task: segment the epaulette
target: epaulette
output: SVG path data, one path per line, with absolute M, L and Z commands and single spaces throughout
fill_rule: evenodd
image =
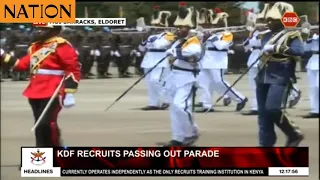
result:
M 175 35 L 173 33 L 169 32 L 166 33 L 164 38 L 168 41 L 174 41 L 175 39 Z
M 290 31 L 290 33 L 289 31 L 287 35 L 289 39 L 292 39 L 297 38 L 301 40 L 302 42 L 303 40 L 301 36 L 301 33 L 298 31 Z
M 188 39 L 187 40 L 183 45 L 182 48 L 183 48 L 189 45 L 190 44 L 201 44 L 201 43 L 197 36 L 193 36 Z
M 230 32 L 229 31 L 221 33 L 224 35 L 222 36 L 229 36 L 234 35 Z
M 222 40 L 226 41 L 227 42 L 232 42 L 233 40 L 233 34 L 230 32 L 223 32 L 222 35 Z
M 166 35 L 173 36 L 175 35 L 171 32 L 166 32 Z

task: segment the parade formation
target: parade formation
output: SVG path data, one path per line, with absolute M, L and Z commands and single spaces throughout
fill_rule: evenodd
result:
M 296 66 L 306 52 L 312 54 L 306 66 L 309 84 L 309 92 L 310 102 L 310 113 L 303 118 L 319 118 L 319 27 L 310 25 L 306 22 L 299 24 L 298 28 L 286 29 L 280 20 L 285 12 L 294 12 L 294 7 L 290 3 L 280 2 L 266 4 L 261 12 L 256 14 L 252 11 L 248 12 L 246 25 L 235 27 L 228 27 L 228 13 L 218 8 L 197 10 L 189 6 L 184 2 L 180 2 L 178 13 L 174 22 L 174 27 L 169 27 L 168 18 L 174 15 L 169 11 L 163 10 L 158 6 L 154 6 L 150 26 L 141 26 L 141 18 L 137 24 L 137 29 L 132 36 L 130 31 L 110 31 L 104 28 L 94 33 L 87 31 L 78 32 L 72 31 L 62 31 L 60 36 L 61 27 L 50 26 L 33 28 L 33 39 L 29 39 L 32 43 L 26 53 L 22 48 L 18 47 L 19 35 L 23 33 L 13 35 L 8 32 L 4 32 L 8 39 L 1 51 L 1 60 L 2 78 L 10 77 L 14 80 L 30 80 L 29 85 L 24 92 L 32 108 L 35 122 L 36 147 L 62 146 L 60 131 L 57 124 L 57 116 L 62 108 L 70 108 L 74 106 L 75 100 L 73 95 L 77 90 L 81 79 L 92 79 L 95 75 L 91 73 L 92 66 L 97 62 L 97 73 L 96 78 L 103 79 L 112 77 L 108 70 L 112 62 L 116 63 L 119 78 L 126 78 L 134 76 L 127 70 L 132 64 L 135 68 L 135 74 L 140 76 L 139 80 L 126 90 L 107 110 L 123 98 L 138 83 L 144 78 L 147 85 L 146 99 L 148 103 L 141 111 L 169 110 L 172 136 L 168 143 L 159 143 L 163 146 L 192 146 L 200 137 L 198 126 L 192 113 L 210 113 L 213 117 L 216 110 L 215 106 L 221 99 L 226 107 L 232 102 L 236 103 L 236 111 L 242 111 L 250 102 L 250 111 L 241 113 L 245 116 L 249 115 L 257 116 L 258 127 L 259 147 L 273 147 L 276 143 L 277 137 L 274 126 L 278 127 L 287 137 L 286 147 L 297 147 L 305 137 L 302 131 L 290 118 L 286 110 L 298 104 L 302 93 L 298 86 L 299 80 L 296 76 Z M 245 52 L 250 52 L 247 62 L 247 68 L 235 82 L 226 82 L 225 73 L 228 69 L 230 61 L 229 57 L 237 52 L 233 50 L 235 38 L 239 32 L 250 34 L 242 43 L 242 47 Z M 247 73 L 252 96 L 250 99 L 237 90 L 236 85 Z M 219 97 L 217 101 L 213 103 L 213 95 L 216 91 Z

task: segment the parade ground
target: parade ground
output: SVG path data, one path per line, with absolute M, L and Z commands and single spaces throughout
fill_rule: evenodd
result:
M 76 95 L 76 108 L 63 110 L 59 117 L 59 121 L 65 145 L 72 146 L 156 146 L 157 142 L 169 141 L 171 137 L 169 111 L 154 111 L 144 112 L 138 109 L 146 105 L 147 101 L 146 87 L 144 82 L 140 83 L 113 107 L 107 113 L 103 110 L 111 103 L 124 91 L 136 81 L 137 78 L 120 79 L 116 78 L 99 80 L 101 79 L 83 80 Z M 29 82 L 15 82 L 7 81 L 1 83 L 1 180 L 17 180 L 21 178 L 18 169 L 20 162 L 20 146 L 34 146 L 34 136 L 31 130 L 34 121 L 27 100 L 23 97 L 22 92 Z M 235 102 L 225 108 L 221 102 L 214 108 L 219 112 L 204 114 L 195 114 L 196 120 L 200 128 L 201 136 L 195 146 L 231 146 L 236 147 L 251 146 L 258 146 L 257 127 L 257 116 L 244 116 L 234 111 L 236 106 Z M 259 178 L 260 180 L 279 179 L 283 180 L 306 179 L 315 180 L 319 178 L 319 138 L 319 119 L 304 119 L 300 116 L 307 114 L 309 109 L 308 86 L 306 73 L 299 73 L 299 86 L 302 91 L 302 97 L 299 104 L 293 109 L 289 109 L 289 113 L 305 134 L 306 138 L 301 145 L 309 147 L 310 177 L 271 177 Z M 134 179 L 138 180 L 171 179 L 187 180 L 196 179 L 236 179 L 234 177 L 123 177 L 75 177 L 66 179 L 109 179 Z M 252 95 L 248 83 L 246 75 L 235 87 L 250 99 Z M 277 146 L 283 146 L 285 142 L 285 136 L 277 129 L 278 135 Z M 227 80 L 230 84 L 240 75 L 226 75 Z M 259 177 L 236 177 L 237 180 L 257 179 Z M 249 109 L 249 102 L 244 110 Z M 218 99 L 218 93 L 213 96 Z M 32 180 L 36 178 L 23 178 Z

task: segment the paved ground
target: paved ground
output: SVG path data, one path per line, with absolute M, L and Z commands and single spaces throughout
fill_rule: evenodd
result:
M 103 80 L 83 80 L 76 98 L 77 102 L 77 107 L 73 109 L 63 111 L 60 116 L 60 124 L 62 128 L 65 142 L 66 144 L 76 146 L 153 146 L 156 142 L 170 140 L 169 116 L 168 112 L 142 112 L 134 108 L 145 106 L 146 102 L 146 89 L 143 82 L 140 84 L 108 112 L 104 112 L 104 108 L 116 98 L 128 87 L 136 80 L 134 79 L 119 79 L 118 78 Z M 1 179 L 6 180 L 16 180 L 21 178 L 17 169 L 20 159 L 20 147 L 26 145 L 33 145 L 34 141 L 33 135 L 30 131 L 32 124 L 32 117 L 31 112 L 26 100 L 20 95 L 26 85 L 26 82 L 5 82 L 1 84 Z M 201 146 L 257 146 L 257 128 L 256 117 L 245 117 L 232 111 L 235 109 L 235 102 L 229 107 L 218 106 L 216 109 L 224 111 L 205 115 L 201 114 L 196 114 L 196 118 L 201 130 L 202 136 L 196 145 Z M 307 179 L 318 179 L 319 151 L 319 139 L 318 120 L 305 120 L 298 116 L 308 113 L 307 81 L 306 74 L 300 74 L 302 78 L 298 84 L 303 91 L 303 96 L 300 102 L 295 109 L 290 110 L 291 117 L 299 124 L 306 134 L 306 139 L 301 145 L 310 147 L 310 172 L 311 176 L 309 178 L 294 178 L 300 180 Z M 246 77 L 236 87 L 247 96 L 251 97 Z M 163 178 L 140 178 L 130 178 L 133 179 L 235 179 L 233 178 L 222 178 L 218 177 L 198 178 L 194 177 L 188 178 L 175 178 L 171 177 Z M 239 75 L 227 75 L 228 82 L 233 82 Z M 279 134 L 278 146 L 284 144 L 285 140 L 283 135 Z M 292 180 L 293 178 L 258 178 L 262 180 L 267 179 L 281 179 Z M 115 178 L 96 178 L 99 179 L 130 179 L 122 177 Z M 236 179 L 255 179 L 246 177 Z M 80 179 L 78 178 L 62 178 L 65 179 Z M 92 179 L 90 178 L 79 178 L 82 179 Z

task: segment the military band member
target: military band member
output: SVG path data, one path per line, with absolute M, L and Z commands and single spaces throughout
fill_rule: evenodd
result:
M 167 54 L 170 54 L 169 61 L 171 65 L 172 73 L 171 78 L 167 81 L 166 86 L 170 91 L 171 97 L 170 110 L 170 114 L 172 134 L 172 140 L 165 146 L 177 146 L 194 144 L 198 137 L 198 129 L 195 123 L 192 113 L 194 97 L 195 93 L 196 77 L 199 70 L 197 66 L 202 54 L 204 53 L 200 41 L 196 35 L 190 35 L 189 33 L 190 29 L 196 27 L 196 22 L 193 21 L 194 12 L 193 8 L 186 8 L 186 4 L 183 2 L 179 4 L 180 7 L 179 12 L 174 24 L 178 29 L 177 33 L 179 40 L 174 42 L 170 49 L 167 50 Z
M 265 147 L 275 146 L 277 138 L 275 131 L 274 125 L 277 125 L 287 137 L 287 141 L 285 146 L 290 147 L 298 146 L 304 137 L 299 129 L 290 119 L 285 111 L 287 97 L 289 92 L 289 88 L 293 85 L 291 81 L 294 76 L 295 70 L 295 61 L 298 57 L 303 55 L 304 51 L 303 44 L 300 32 L 296 30 L 290 31 L 283 33 L 284 28 L 281 22 L 282 15 L 286 12 L 294 12 L 293 6 L 290 4 L 282 2 L 277 2 L 277 3 L 266 5 L 262 13 L 266 13 L 262 16 L 267 20 L 269 28 L 271 32 L 265 34 L 261 41 L 261 45 L 264 56 L 260 59 L 261 61 L 259 66 L 260 70 L 256 78 L 257 88 L 256 88 L 258 107 L 259 144 L 260 146 Z
M 35 122 L 37 121 L 50 99 L 53 95 L 59 84 L 63 79 L 64 83 L 59 96 L 55 98 L 39 125 L 35 130 L 36 144 L 37 147 L 45 147 L 60 146 L 62 145 L 60 140 L 61 134 L 57 122 L 58 115 L 62 107 L 70 108 L 74 106 L 75 104 L 74 94 L 77 90 L 80 77 L 80 69 L 78 59 L 75 50 L 68 41 L 58 36 L 61 29 L 61 27 L 46 26 L 35 28 L 35 31 L 33 42 L 28 50 L 28 54 L 19 59 L 5 52 L 1 48 L 1 61 L 12 67 L 14 71 L 30 71 L 30 82 L 23 94 L 28 100 L 33 112 Z
M 167 60 L 164 60 L 154 69 L 146 76 L 147 87 L 148 91 L 148 105 L 141 110 L 162 110 L 168 108 L 169 104 L 169 100 L 167 97 L 163 86 L 165 82 L 166 77 L 169 72 L 169 65 Z M 145 73 L 146 73 L 153 67 L 161 60 L 166 56 L 166 51 L 171 45 L 175 40 L 174 34 L 167 32 L 151 35 L 139 46 L 140 51 L 146 52 L 140 67 L 143 68 Z M 151 19 L 151 23 L 153 26 L 168 27 L 168 18 L 172 14 L 168 11 L 159 11 L 159 6 L 154 6 L 154 12 Z
M 234 53 L 234 51 L 229 49 L 233 42 L 233 33 L 225 31 L 227 32 L 223 32 L 212 34 L 206 41 L 206 50 L 205 55 L 200 62 L 201 62 L 201 71 L 199 77 L 200 81 L 200 85 L 204 90 L 203 108 L 200 112 L 214 112 L 212 101 L 213 92 L 214 90 L 220 92 L 221 94 L 225 92 L 229 89 L 230 85 L 224 80 L 224 75 L 225 71 L 228 67 L 228 53 Z M 241 111 L 245 106 L 248 99 L 233 88 L 226 94 L 232 99 L 237 102 L 236 111 Z M 210 22 L 213 25 L 217 25 L 219 21 L 223 21 L 225 27 L 227 24 L 227 20 L 228 14 L 217 8 L 215 10 L 216 17 L 211 19 Z
M 305 50 L 306 52 L 311 51 L 312 55 L 308 62 L 306 66 L 308 79 L 309 83 L 309 90 L 310 108 L 310 112 L 309 114 L 304 116 L 304 118 L 319 118 L 319 35 L 317 34 L 313 34 L 312 38 L 307 41 L 305 46 Z

